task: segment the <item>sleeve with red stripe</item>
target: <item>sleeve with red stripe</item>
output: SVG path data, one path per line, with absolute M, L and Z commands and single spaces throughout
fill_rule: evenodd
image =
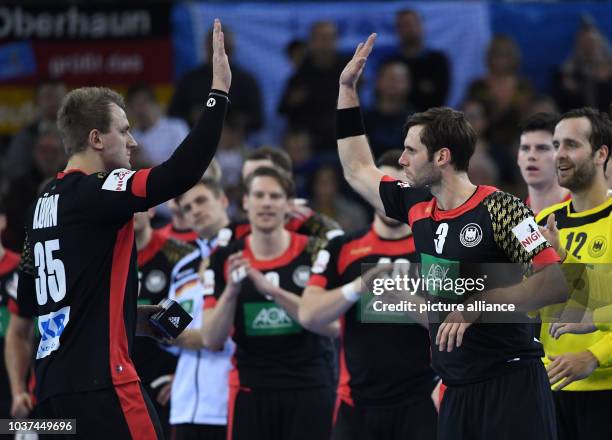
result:
M 385 210 L 385 214 L 389 217 L 408 224 L 408 214 L 411 208 L 418 203 L 431 200 L 432 196 L 429 190 L 421 188 L 411 188 L 408 183 L 395 179 L 387 175 L 382 177 L 379 186 L 379 194 Z

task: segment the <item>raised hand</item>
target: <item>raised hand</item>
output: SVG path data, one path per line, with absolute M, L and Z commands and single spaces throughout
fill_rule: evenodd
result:
M 546 227 L 539 226 L 540 232 L 549 243 L 559 255 L 563 260 L 565 255 L 565 250 L 561 248 L 559 235 L 559 231 L 556 225 L 555 214 L 548 215 Z
M 219 19 L 215 19 L 214 23 L 212 44 L 213 52 L 212 62 L 213 72 L 212 88 L 226 92 L 229 92 L 232 76 L 228 58 L 224 46 L 224 34 L 222 31 L 221 23 Z
M 368 38 L 365 43 L 361 42 L 357 47 L 353 57 L 345 67 L 340 76 L 340 86 L 348 87 L 354 89 L 355 89 L 358 81 L 362 73 L 368 57 L 372 50 L 377 35 L 373 32 Z

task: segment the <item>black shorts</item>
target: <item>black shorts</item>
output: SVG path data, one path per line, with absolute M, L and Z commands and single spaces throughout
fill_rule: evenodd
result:
M 557 434 L 555 410 L 549 381 L 543 364 L 538 360 L 526 362 L 522 365 L 516 365 L 516 370 L 480 383 L 462 386 L 449 386 L 444 394 L 438 419 L 438 440 L 557 440 Z
M 331 430 L 334 401 L 334 394 L 331 388 L 292 389 L 284 390 L 264 389 L 254 390 L 234 387 L 230 387 L 228 434 L 228 440 L 329 440 Z
M 170 439 L 173 440 L 226 440 L 227 432 L 227 427 L 223 425 L 187 424 L 178 424 L 172 426 L 172 433 Z
M 76 435 L 52 436 L 45 436 L 46 439 L 87 440 L 149 440 L 164 439 L 159 421 L 152 404 L 139 382 L 131 382 L 107 389 L 54 396 L 40 403 L 37 407 L 37 418 L 49 418 L 76 419 Z
M 601 391 L 563 391 L 553 392 L 557 413 L 557 423 L 559 434 L 559 440 L 606 439 L 612 439 L 612 423 L 610 419 L 612 407 L 612 391 L 608 390 Z
M 340 403 L 332 433 L 332 440 L 436 440 L 436 424 L 437 414 L 431 398 L 427 398 L 405 406 L 383 407 L 372 407 L 362 408 L 350 406 L 344 402 Z

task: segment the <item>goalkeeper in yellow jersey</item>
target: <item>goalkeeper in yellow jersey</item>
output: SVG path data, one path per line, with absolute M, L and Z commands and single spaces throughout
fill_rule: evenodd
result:
M 547 307 L 541 310 L 542 324 L 540 338 L 545 350 L 548 375 L 554 390 L 560 439 L 582 440 L 580 439 L 612 438 L 612 423 L 608 420 L 612 406 L 612 332 L 610 326 L 602 324 L 600 329 L 593 328 L 593 310 L 596 318 L 608 312 L 606 308 L 612 302 L 612 198 L 608 192 L 605 172 L 612 144 L 612 124 L 606 115 L 590 108 L 581 108 L 562 115 L 555 128 L 553 143 L 556 149 L 557 177 L 561 186 L 571 190 L 571 199 L 545 209 L 536 217 L 545 236 L 561 257 L 567 273 L 572 272 L 575 276 L 580 268 L 581 274 L 574 278 L 572 295 L 567 304 Z M 580 318 L 572 315 L 571 310 L 581 310 Z

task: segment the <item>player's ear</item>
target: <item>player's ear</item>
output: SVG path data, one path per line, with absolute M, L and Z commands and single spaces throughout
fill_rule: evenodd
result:
M 434 157 L 435 163 L 439 166 L 446 165 L 444 164 L 450 163 L 451 159 L 451 153 L 448 147 L 442 147 L 437 151 L 435 152 Z
M 242 206 L 244 211 L 248 211 L 248 195 L 246 194 L 244 194 L 242 200 Z
M 96 150 L 102 150 L 103 147 L 101 139 L 101 134 L 99 130 L 97 129 L 92 129 L 89 133 L 88 137 L 88 141 L 91 146 Z
M 227 209 L 229 205 L 229 201 L 226 195 L 224 194 L 225 193 L 221 194 L 219 198 L 220 198 L 221 203 L 224 209 Z
M 6 215 L 2 214 L 0 214 L 0 232 L 3 231 L 6 227 L 7 220 L 6 219 Z
M 610 148 L 606 145 L 604 144 L 597 150 L 596 155 L 596 162 L 598 165 L 602 165 L 605 163 L 606 159 L 610 153 Z

